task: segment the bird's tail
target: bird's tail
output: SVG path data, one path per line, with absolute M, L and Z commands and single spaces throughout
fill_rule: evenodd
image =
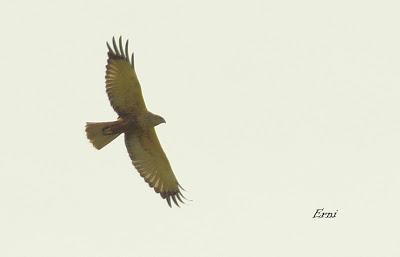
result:
M 113 122 L 87 122 L 86 125 L 86 133 L 87 137 L 93 145 L 95 148 L 99 150 L 108 144 L 120 135 L 122 133 L 113 133 L 111 129 L 110 128 L 114 125 L 118 123 L 120 121 L 115 121 Z

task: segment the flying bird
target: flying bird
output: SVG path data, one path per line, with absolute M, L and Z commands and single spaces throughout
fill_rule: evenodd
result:
M 126 147 L 133 164 L 139 173 L 150 186 L 165 199 L 171 208 L 171 199 L 179 207 L 178 201 L 183 203 L 181 189 L 183 189 L 178 182 L 172 170 L 170 163 L 163 150 L 160 143 L 154 127 L 162 123 L 166 123 L 164 118 L 147 110 L 140 85 L 135 70 L 133 52 L 129 59 L 128 44 L 128 39 L 123 47 L 121 36 L 117 45 L 114 36 L 112 40 L 113 48 L 107 42 L 108 54 L 108 58 L 106 68 L 106 90 L 110 103 L 112 107 L 118 115 L 118 120 L 109 122 L 86 122 L 86 133 L 87 137 L 96 149 L 101 149 L 120 135 L 124 134 Z

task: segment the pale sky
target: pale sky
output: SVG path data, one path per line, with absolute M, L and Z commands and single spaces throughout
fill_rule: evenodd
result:
M 353 257 L 400 256 L 399 235 L 400 157 L 400 66 L 399 5 L 398 1 L 177 1 L 8 1 L 2 3 L 0 12 L 1 46 L 0 60 L 2 96 L 0 103 L 2 126 L 2 141 L 0 167 L 0 256 L 9 257 L 226 257 L 259 256 L 287 257 L 296 256 Z M 160 140 L 187 198 L 194 200 L 179 208 L 170 208 L 142 179 L 132 165 L 121 137 L 99 152 L 86 139 L 84 128 L 85 121 L 110 121 L 116 119 L 105 92 L 106 41 L 121 35 L 130 41 L 130 50 L 134 50 L 136 68 L 148 109 L 163 116 L 168 122 L 156 128 Z M 317 208 L 339 212 L 335 219 L 312 219 Z

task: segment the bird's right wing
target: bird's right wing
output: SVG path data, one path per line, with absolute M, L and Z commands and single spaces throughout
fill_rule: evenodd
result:
M 119 48 L 117 45 L 113 36 L 113 47 L 112 49 L 107 41 L 108 53 L 108 58 L 106 68 L 106 90 L 111 104 L 115 111 L 121 116 L 125 114 L 136 113 L 146 111 L 146 108 L 141 89 L 134 67 L 134 58 L 132 53 L 131 61 L 129 60 L 128 45 L 128 41 L 126 41 L 125 50 L 122 45 L 122 37 L 119 38 Z
M 154 128 L 139 133 L 131 132 L 125 132 L 125 143 L 129 154 L 133 164 L 140 174 L 149 185 L 151 188 L 152 186 L 157 193 L 160 193 L 162 198 L 166 199 L 171 208 L 171 198 L 176 205 L 179 206 L 177 200 L 183 202 L 181 197 L 185 198 L 180 191 L 180 186 L 173 172 L 169 162 L 160 144 Z

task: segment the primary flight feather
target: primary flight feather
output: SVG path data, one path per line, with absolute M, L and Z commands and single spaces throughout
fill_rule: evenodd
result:
M 141 87 L 135 72 L 133 54 L 129 58 L 128 45 L 128 40 L 123 47 L 121 36 L 117 45 L 114 37 L 112 41 L 112 47 L 107 42 L 108 52 L 108 58 L 106 68 L 106 91 L 111 105 L 118 115 L 117 121 L 109 122 L 88 122 L 86 125 L 86 133 L 88 138 L 96 149 L 101 149 L 121 134 L 124 133 L 126 147 L 133 164 L 143 178 L 162 198 L 166 199 L 169 206 L 171 207 L 171 200 L 179 207 L 178 201 L 183 202 L 182 198 L 184 198 L 180 190 L 182 188 L 178 182 L 173 172 L 170 164 L 162 148 L 155 131 L 154 127 L 166 121 L 163 118 L 148 111 L 143 98 Z

